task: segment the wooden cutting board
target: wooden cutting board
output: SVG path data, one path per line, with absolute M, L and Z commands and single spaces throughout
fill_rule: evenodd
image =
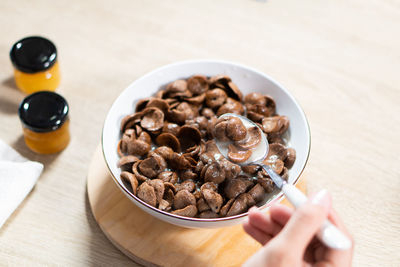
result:
M 148 266 L 239 266 L 256 251 L 260 248 L 260 245 L 244 232 L 241 225 L 216 229 L 190 229 L 178 227 L 164 222 L 153 217 L 134 205 L 119 189 L 112 179 L 103 157 L 100 146 L 99 145 L 93 156 L 88 173 L 87 188 L 90 205 L 95 219 L 106 236 L 118 249 L 136 262 Z M 305 192 L 305 181 L 304 176 L 296 186 Z

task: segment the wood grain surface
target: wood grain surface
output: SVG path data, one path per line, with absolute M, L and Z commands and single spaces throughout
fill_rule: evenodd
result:
M 95 219 L 106 236 L 116 247 L 133 260 L 146 266 L 169 266 L 173 267 L 198 266 L 217 266 L 224 267 L 241 265 L 262 246 L 245 233 L 241 225 L 214 229 L 189 229 L 176 226 L 157 219 L 143 211 L 129 200 L 121 191 L 113 180 L 104 160 L 101 148 L 99 145 L 93 156 L 88 170 L 87 187 L 89 203 Z M 301 191 L 306 192 L 306 178 L 303 176 L 296 185 Z M 291 206 L 285 199 L 282 203 Z
M 327 188 L 333 195 L 334 206 L 356 239 L 354 266 L 398 266 L 400 261 L 398 236 L 400 232 L 400 173 L 399 169 L 400 99 L 400 3 L 395 0 L 339 0 L 333 1 L 259 0 L 183 1 L 132 0 L 98 1 L 1 0 L 0 6 L 0 138 L 27 157 L 44 163 L 46 168 L 33 191 L 0 230 L 0 265 L 122 266 L 136 265 L 108 241 L 92 217 L 86 194 L 86 177 L 90 160 L 100 139 L 102 125 L 106 114 L 114 99 L 133 81 L 154 68 L 180 60 L 206 58 L 214 58 L 239 62 L 263 71 L 284 85 L 296 98 L 304 109 L 310 123 L 312 138 L 311 156 L 305 172 L 311 191 Z M 34 34 L 45 36 L 54 41 L 58 48 L 62 79 L 59 91 L 70 103 L 72 140 L 67 149 L 57 155 L 41 156 L 30 152 L 24 144 L 16 107 L 25 96 L 15 88 L 8 52 L 14 42 L 23 37 Z

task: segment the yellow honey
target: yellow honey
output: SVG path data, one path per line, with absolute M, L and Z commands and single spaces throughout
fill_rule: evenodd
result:
M 59 85 L 60 81 L 60 76 L 58 63 L 56 63 L 51 67 L 45 71 L 34 73 L 26 73 L 14 68 L 14 76 L 17 87 L 25 93 L 30 94 L 35 92 L 44 90 L 55 91 Z

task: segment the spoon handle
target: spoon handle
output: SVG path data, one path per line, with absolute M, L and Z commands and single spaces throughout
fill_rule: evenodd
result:
M 346 236 L 332 223 L 327 219 L 326 219 L 317 234 L 318 239 L 324 244 L 328 247 L 333 249 L 344 250 L 351 248 L 351 243 L 350 239 Z M 301 191 L 291 184 L 285 183 L 282 188 L 282 191 L 290 202 L 297 208 L 304 204 L 307 200 L 307 198 Z
M 342 233 L 338 228 L 327 219 L 326 219 L 317 234 L 318 239 L 329 248 L 341 250 L 345 250 L 350 248 L 352 244 L 349 238 Z M 280 188 L 286 197 L 293 206 L 297 208 L 307 202 L 307 198 L 305 194 L 298 189 L 293 185 L 288 183 L 279 175 L 272 170 L 270 166 L 262 164 L 261 165 L 266 172 L 267 172 L 278 188 Z

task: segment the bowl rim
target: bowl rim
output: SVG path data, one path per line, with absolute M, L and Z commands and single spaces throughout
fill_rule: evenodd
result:
M 306 123 L 306 128 L 308 136 L 308 141 L 307 156 L 299 174 L 294 180 L 293 185 L 296 185 L 302 174 L 306 166 L 309 159 L 311 148 L 311 135 L 310 126 L 304 111 L 302 107 L 291 93 L 279 83 L 268 75 L 256 69 L 240 63 L 225 60 L 207 59 L 195 59 L 191 60 L 184 60 L 164 65 L 146 73 L 129 84 L 118 96 L 113 102 L 106 115 L 103 124 L 101 139 L 101 145 L 103 157 L 112 178 L 125 195 L 129 196 L 138 203 L 140 203 L 143 207 L 172 218 L 182 220 L 194 222 L 218 222 L 229 221 L 239 219 L 248 215 L 248 211 L 237 215 L 219 218 L 201 218 L 187 217 L 170 213 L 159 209 L 148 204 L 136 196 L 123 186 L 115 176 L 110 167 L 105 154 L 104 145 L 104 136 L 105 124 L 108 118 L 109 112 L 123 92 L 129 88 L 135 83 L 148 77 L 164 69 L 180 65 L 201 63 L 226 64 L 247 69 L 266 78 L 276 86 L 287 93 L 287 94 L 300 109 L 301 116 Z M 262 209 L 269 208 L 274 202 L 281 201 L 284 195 L 281 190 L 274 199 L 257 208 Z

